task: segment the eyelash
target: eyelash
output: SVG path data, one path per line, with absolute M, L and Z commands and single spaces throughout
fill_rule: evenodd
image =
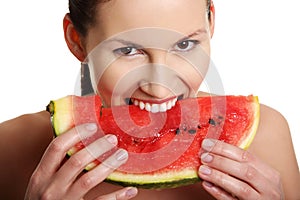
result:
M 119 56 L 133 56 L 141 54 L 144 54 L 143 50 L 132 46 L 126 46 L 128 47 L 123 47 L 113 50 L 113 53 Z M 133 52 L 135 53 L 132 53 Z
M 183 40 L 179 42 L 174 46 L 174 48 L 173 49 L 178 52 L 187 52 L 195 48 L 196 46 L 196 45 L 200 44 L 200 41 L 198 40 Z M 184 44 L 184 46 L 187 42 L 188 46 L 185 48 L 184 49 L 179 47 L 180 48 L 177 48 L 179 44 Z
M 196 46 L 196 45 L 200 44 L 200 41 L 196 40 L 183 40 L 177 43 L 176 43 L 171 51 L 182 52 L 187 52 L 195 48 Z M 130 56 L 143 55 L 144 53 L 145 52 L 141 49 L 137 48 L 133 46 L 126 46 L 128 47 L 123 47 L 113 50 L 113 53 L 119 56 Z M 185 45 L 187 44 L 189 45 L 185 48 L 182 48 L 177 45 L 183 45 L 181 44 Z

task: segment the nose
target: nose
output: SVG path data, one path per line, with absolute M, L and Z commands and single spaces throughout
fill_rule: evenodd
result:
M 168 86 L 158 83 L 153 82 L 149 82 L 147 83 L 143 83 L 140 88 L 141 90 L 150 96 L 155 98 L 162 99 L 166 98 L 171 96 L 171 90 L 166 87 Z
M 147 71 L 146 80 L 142 81 L 140 85 L 140 89 L 144 92 L 150 96 L 161 99 L 166 98 L 172 96 L 172 84 L 174 84 L 174 76 L 171 67 L 167 65 L 167 54 L 169 53 L 163 50 L 152 49 L 148 51 L 148 64 Z
M 147 52 L 149 59 L 149 63 L 165 65 L 167 61 L 167 58 L 168 52 L 165 50 L 149 48 L 147 51 Z

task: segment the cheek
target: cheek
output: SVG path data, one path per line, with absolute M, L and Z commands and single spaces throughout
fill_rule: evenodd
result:
M 119 60 L 117 60 L 109 66 L 106 69 L 98 80 L 94 80 L 97 85 L 97 92 L 103 99 L 107 105 L 115 104 L 113 105 L 119 105 L 124 103 L 124 99 L 130 97 L 137 88 L 139 79 L 137 74 L 135 74 L 135 65 L 130 65 Z
M 193 91 L 197 92 L 200 86 L 204 79 L 204 76 L 200 75 L 197 73 L 191 73 L 189 77 L 191 87 Z
M 195 92 L 197 92 L 207 73 L 210 61 L 209 57 L 205 54 L 205 56 L 189 54 L 185 54 L 187 55 L 173 55 L 169 60 L 169 64 L 179 77 L 182 81 L 183 80 L 188 87 Z
M 99 76 L 98 80 L 94 80 L 94 81 L 96 84 L 97 90 L 97 94 L 101 95 L 101 96 L 106 104 L 109 105 L 111 104 L 111 99 L 114 93 L 115 89 L 118 84 L 119 79 L 120 80 L 124 73 L 123 71 L 119 70 L 116 69 L 116 66 L 112 65 L 108 67 L 107 68 L 100 78 Z

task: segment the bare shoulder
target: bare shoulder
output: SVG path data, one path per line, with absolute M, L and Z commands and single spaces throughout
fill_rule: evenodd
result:
M 50 120 L 50 114 L 46 111 L 42 111 L 37 113 L 29 114 L 22 115 L 13 119 L 0 123 L 0 130 L 1 138 L 10 139 L 15 139 L 15 140 L 11 142 L 20 142 L 24 143 L 27 139 L 31 141 L 38 140 L 42 140 L 46 138 L 52 137 L 52 130 Z M 23 138 L 21 142 L 18 138 Z
M 285 191 L 287 199 L 295 199 L 295 197 L 299 198 L 300 196 L 299 190 L 300 186 L 300 180 L 299 169 L 296 158 L 291 137 L 289 128 L 288 123 L 284 116 L 281 113 L 274 109 L 265 105 L 261 105 L 260 121 L 257 133 L 252 144 L 248 150 L 252 152 L 261 159 L 280 173 Z
M 13 119 L 0 123 L 0 132 L 1 136 L 0 145 L 0 184 L 1 186 L 0 199 L 22 199 L 26 188 L 27 183 L 33 171 L 38 163 L 46 148 L 52 139 L 53 135 L 50 120 L 50 115 L 45 111 L 37 113 L 23 115 Z

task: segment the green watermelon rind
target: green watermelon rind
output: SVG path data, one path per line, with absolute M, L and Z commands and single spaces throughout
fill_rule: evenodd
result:
M 201 180 L 196 172 L 196 170 L 191 170 L 185 169 L 185 170 L 178 172 L 160 173 L 159 176 L 161 177 L 165 177 L 163 181 L 160 177 L 159 181 L 153 174 L 127 174 L 120 172 L 116 171 L 108 176 L 105 181 L 106 182 L 114 184 L 123 186 L 125 187 L 130 186 L 147 189 L 151 189 L 172 188 L 193 184 L 198 182 Z
M 252 102 L 254 113 L 253 112 L 253 117 L 254 119 L 252 125 L 251 123 L 248 132 L 249 134 L 246 135 L 246 137 L 240 139 L 241 142 L 238 143 L 237 146 L 245 150 L 247 150 L 248 149 L 250 145 L 253 141 L 257 132 L 258 127 L 260 119 L 260 107 L 259 100 L 257 96 L 251 96 L 251 98 L 253 98 Z
M 57 99 L 59 100 L 52 101 L 48 104 L 47 109 L 51 116 L 51 121 L 55 136 L 58 136 L 68 130 L 72 128 L 74 124 L 73 121 L 73 117 L 70 113 L 70 109 L 71 111 L 73 108 L 73 103 L 72 96 L 66 96 L 68 97 Z M 68 123 L 61 123 L 60 120 L 62 119 Z M 59 119 L 58 117 L 59 115 Z
M 50 114 L 51 118 L 51 122 L 54 134 L 55 138 L 56 137 L 60 135 L 74 127 L 74 122 L 73 117 L 70 113 L 70 110 L 74 109 L 73 108 L 73 97 L 74 96 L 70 95 L 56 100 L 49 101 L 51 102 L 47 105 L 46 109 Z M 78 151 L 75 147 L 73 147 L 67 152 L 67 156 L 69 157 Z M 68 122 L 70 123 L 61 123 L 61 119 Z

